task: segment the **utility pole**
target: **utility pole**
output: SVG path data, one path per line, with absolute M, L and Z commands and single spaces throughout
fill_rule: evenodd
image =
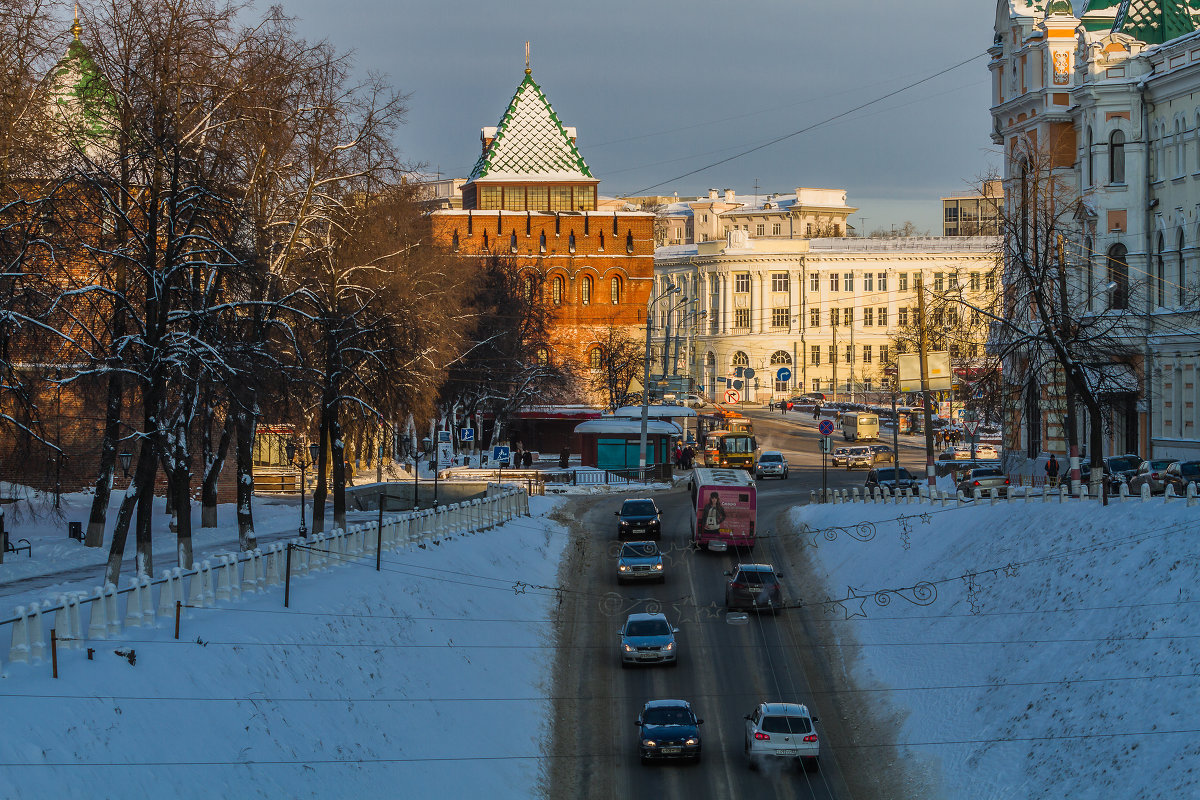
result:
M 926 467 L 928 483 L 932 491 L 935 486 L 934 445 L 932 419 L 928 382 L 928 361 L 927 356 L 928 338 L 925 320 L 925 304 L 923 282 L 923 273 L 917 273 L 918 317 L 919 339 L 919 351 L 921 378 L 921 388 L 923 400 L 923 415 L 925 431 L 926 451 L 927 462 Z
M 833 342 L 830 361 L 832 366 L 832 402 L 837 402 L 837 341 L 836 337 L 838 319 L 831 317 L 832 329 L 832 342 Z
M 1066 417 L 1064 421 L 1069 447 L 1071 492 L 1074 493 L 1081 480 L 1080 461 L 1078 439 L 1076 398 L 1074 388 L 1074 376 L 1064 369 L 1064 387 L 1066 395 Z M 1071 341 L 1070 320 L 1067 293 L 1063 235 L 1057 234 L 1058 275 L 1060 310 L 1060 335 L 1063 341 Z M 1093 453 L 1092 463 L 1097 462 Z M 1093 481 L 1097 475 L 1093 470 Z

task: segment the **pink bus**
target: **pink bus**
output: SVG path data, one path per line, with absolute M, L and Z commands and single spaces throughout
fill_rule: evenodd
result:
M 756 490 L 754 478 L 743 469 L 695 468 L 689 485 L 692 508 L 691 524 L 693 542 L 699 547 L 714 551 L 725 551 L 732 546 L 753 549 L 756 539 Z

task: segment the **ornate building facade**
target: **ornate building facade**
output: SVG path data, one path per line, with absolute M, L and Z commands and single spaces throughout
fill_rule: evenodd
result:
M 653 275 L 654 215 L 643 211 L 597 211 L 599 180 L 593 176 L 576 145 L 576 130 L 562 124 L 528 68 L 498 125 L 481 130 L 482 153 L 462 190 L 461 208 L 442 209 L 432 213 L 435 234 L 456 252 L 471 257 L 499 253 L 543 277 L 543 299 L 554 311 L 550 339 L 538 351 L 555 362 L 570 361 L 586 369 L 598 366 L 610 327 L 640 339 Z
M 1070 265 L 1069 295 L 1082 320 L 1109 319 L 1126 355 L 1112 363 L 1090 365 L 1089 379 L 1104 401 L 1105 454 L 1133 451 L 1147 458 L 1200 458 L 1200 280 L 1200 32 L 1200 4 L 1192 0 L 999 0 L 991 55 L 993 142 L 1004 147 L 1005 204 L 1013 202 L 1019 178 L 1013 154 L 1023 149 L 1046 153 L 1053 175 L 1075 189 L 1078 205 L 1065 256 Z M 1005 444 L 1032 458 L 1045 451 L 1065 452 L 1062 376 L 1031 373 L 1018 357 L 1006 366 L 1010 385 L 1024 388 L 1024 398 L 1012 414 Z

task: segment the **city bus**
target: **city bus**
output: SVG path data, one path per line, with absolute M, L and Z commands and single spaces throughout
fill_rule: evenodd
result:
M 695 468 L 689 484 L 692 511 L 691 516 L 692 540 L 697 547 L 719 552 L 735 547 L 753 549 L 756 539 L 756 490 L 754 478 L 741 470 L 725 469 Z
M 722 468 L 737 468 L 753 471 L 755 466 L 756 438 L 751 434 L 722 430 L 710 432 L 704 442 L 704 466 Z
M 845 440 L 853 441 L 876 440 L 879 436 L 879 418 L 877 414 L 865 412 L 851 412 L 841 415 L 842 434 Z
M 733 425 L 750 426 L 750 420 L 744 417 L 739 412 L 720 409 L 710 413 L 697 415 L 697 441 L 704 442 L 708 434 L 720 430 L 734 430 Z

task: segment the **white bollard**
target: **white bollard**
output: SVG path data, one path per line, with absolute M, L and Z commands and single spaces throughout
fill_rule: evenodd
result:
M 1176 498 L 1177 496 L 1174 491 L 1174 484 L 1167 484 L 1164 491 L 1164 503 L 1169 503 L 1171 500 Z
M 79 649 L 83 637 L 77 596 L 72 593 L 65 595 L 61 595 L 59 599 L 61 608 L 56 611 L 55 618 L 56 636 L 60 643 L 60 647 L 67 649 Z
M 256 555 L 254 551 L 246 553 L 247 557 L 243 565 L 241 580 L 239 587 L 239 591 L 246 594 L 255 593 L 258 584 L 257 577 L 257 571 L 258 567 Z M 238 560 L 238 555 L 233 557 Z
M 90 620 L 87 635 L 89 639 L 103 640 L 107 638 L 107 622 L 104 591 L 103 587 L 98 586 L 94 589 L 95 597 L 90 604 Z
M 151 582 L 150 576 L 143 573 L 140 577 L 140 587 L 142 594 L 142 614 L 143 624 L 153 627 L 156 622 L 156 613 L 153 601 Z
M 106 608 L 107 632 L 109 637 L 120 635 L 122 631 L 122 627 L 121 618 L 118 612 L 118 608 L 117 587 L 111 583 L 106 583 L 104 590 L 104 601 Z
M 126 598 L 126 611 L 124 624 L 126 628 L 141 627 L 143 623 L 143 617 L 141 583 L 138 575 L 130 578 L 130 590 L 125 592 Z
M 1058 488 L 1058 501 L 1060 504 L 1066 501 L 1068 497 L 1069 491 L 1067 486 L 1060 484 Z
M 1189 482 L 1186 487 L 1185 494 L 1187 501 L 1187 506 L 1191 507 L 1196 504 L 1197 500 L 1196 483 Z
M 175 604 L 177 600 L 182 601 L 182 596 L 176 594 L 176 585 L 173 573 L 169 570 L 164 570 L 162 574 L 164 581 L 160 586 L 159 593 L 158 612 L 159 616 L 166 617 L 170 617 L 174 615 L 175 609 Z
M 961 507 L 966 501 L 966 497 L 964 492 L 960 489 L 956 491 L 956 500 L 955 507 Z
M 231 596 L 231 592 L 229 584 L 229 574 L 227 569 L 228 559 L 228 555 L 218 555 L 218 560 L 215 595 L 216 600 L 230 600 Z
M 9 654 L 9 661 L 15 663 L 29 663 L 31 647 L 29 619 L 24 606 L 17 606 L 16 611 L 17 620 L 12 624 L 12 635 Z
M 34 602 L 31 606 L 31 611 L 28 623 L 28 630 L 30 649 L 30 656 L 33 662 L 43 661 L 45 649 L 45 632 L 40 603 Z
M 277 543 L 269 545 L 266 555 L 266 570 L 264 579 L 266 587 L 273 587 L 281 584 L 281 571 L 279 565 L 279 545 Z
M 1150 489 L 1148 483 L 1143 483 L 1140 487 L 1140 499 L 1144 502 L 1150 502 L 1151 498 L 1151 494 Z

